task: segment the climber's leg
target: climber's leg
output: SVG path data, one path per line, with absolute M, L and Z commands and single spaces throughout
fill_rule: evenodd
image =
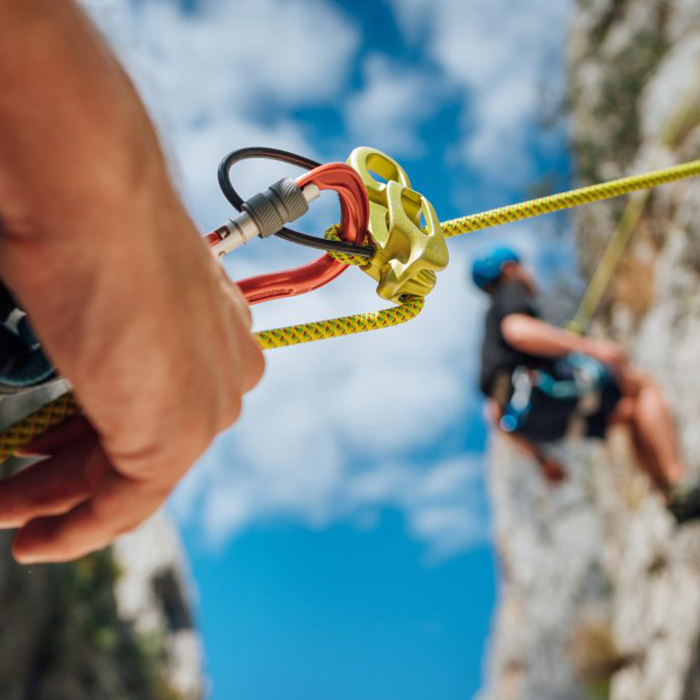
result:
M 673 418 L 662 391 L 658 384 L 647 375 L 635 370 L 627 370 L 620 379 L 620 384 L 624 394 L 620 409 L 631 414 L 630 425 L 634 443 L 641 467 L 646 471 L 660 490 L 665 491 L 681 482 L 687 471 L 680 452 Z
M 686 478 L 687 471 L 680 450 L 673 418 L 661 388 L 650 377 L 633 370 L 628 370 L 620 380 L 625 397 L 621 400 L 625 402 L 620 408 L 622 418 L 626 411 L 640 465 L 650 476 L 663 495 L 669 510 L 679 524 L 700 518 L 700 478 Z M 631 402 L 631 409 L 627 404 L 628 398 Z
M 640 433 L 638 425 L 635 421 L 636 406 L 634 397 L 626 396 L 620 400 L 616 409 L 610 420 L 609 425 L 623 425 L 629 428 L 631 438 L 637 464 L 649 477 L 658 489 L 665 495 L 668 491 L 668 483 L 664 476 L 654 455 L 653 450 L 644 440 L 644 436 Z

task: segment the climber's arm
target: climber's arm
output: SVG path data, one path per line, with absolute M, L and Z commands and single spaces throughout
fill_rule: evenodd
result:
M 544 477 L 551 483 L 558 483 L 562 481 L 567 477 L 566 472 L 560 464 L 546 455 L 542 450 L 539 445 L 516 433 L 504 431 L 500 427 L 500 420 L 502 413 L 498 403 L 492 399 L 489 403 L 489 411 L 494 425 L 504 437 L 535 461 L 540 468 Z
M 559 483 L 567 478 L 566 471 L 560 463 L 550 458 L 540 449 L 538 445 L 519 435 L 512 433 L 502 431 L 503 436 L 504 435 L 523 451 L 534 459 L 538 465 L 545 479 L 551 483 Z
M 621 371 L 626 364 L 626 357 L 624 352 L 617 344 L 607 341 L 595 340 L 575 334 L 528 315 L 515 313 L 505 316 L 501 323 L 501 332 L 506 342 L 512 347 L 520 352 L 539 357 L 553 357 L 562 356 L 572 352 L 587 354 Z

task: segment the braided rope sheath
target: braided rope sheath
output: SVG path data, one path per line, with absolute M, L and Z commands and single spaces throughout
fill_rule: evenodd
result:
M 27 445 L 37 436 L 42 434 L 51 428 L 57 425 L 67 418 L 78 414 L 80 410 L 72 394 L 67 393 L 46 404 L 31 414 L 0 433 L 0 463 L 13 454 L 18 449 Z
M 259 332 L 254 335 L 264 350 L 282 347 L 382 329 L 408 322 L 417 316 L 424 307 L 424 297 L 411 296 L 406 298 L 400 305 L 375 312 L 369 312 L 327 320 L 284 327 L 272 330 Z
M 441 222 L 447 238 L 592 202 L 619 196 L 638 190 L 700 175 L 700 160 L 602 184 L 590 186 L 473 215 Z M 385 328 L 407 322 L 419 314 L 424 304 L 424 298 L 410 297 L 394 308 L 259 332 L 255 335 L 263 349 L 271 349 Z M 79 408 L 71 394 L 67 394 L 46 405 L 0 434 L 0 463 L 17 449 L 27 444 L 35 437 L 68 417 L 79 413 Z M 329 251 L 332 257 L 348 265 L 366 265 L 366 258 Z M 339 227 L 335 224 L 324 233 L 327 238 L 338 238 Z
M 700 159 L 686 163 L 642 174 L 582 188 L 488 211 L 447 221 L 441 223 L 446 237 L 450 237 L 520 220 L 536 217 L 544 214 L 623 195 L 637 190 L 650 188 L 671 182 L 700 175 Z
M 368 258 L 361 256 L 335 251 L 327 251 L 328 255 L 338 261 L 347 265 L 355 265 L 360 266 L 368 264 Z M 332 240 L 341 240 L 339 236 L 340 224 L 335 224 L 324 231 L 324 238 Z

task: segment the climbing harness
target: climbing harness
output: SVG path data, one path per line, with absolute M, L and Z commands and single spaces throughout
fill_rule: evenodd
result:
M 392 308 L 257 332 L 254 336 L 265 350 L 396 326 L 415 318 L 423 308 L 425 296 L 435 287 L 436 273 L 448 266 L 447 238 L 614 197 L 700 175 L 699 160 L 442 222 L 426 197 L 412 189 L 408 175 L 394 159 L 372 148 L 354 149 L 347 163 L 321 164 L 287 152 L 270 149 L 242 149 L 226 156 L 219 170 L 219 180 L 226 197 L 240 214 L 204 238 L 217 257 L 255 238 L 276 234 L 289 241 L 324 250 L 324 255 L 311 264 L 296 269 L 244 280 L 238 283 L 250 304 L 306 293 L 333 280 L 354 264 L 375 280 L 379 296 L 396 304 Z M 309 171 L 295 180 L 284 180 L 244 202 L 233 187 L 229 171 L 241 159 L 254 157 L 272 158 L 305 168 Z M 52 425 L 80 411 L 75 400 L 69 393 L 50 403 L 0 434 L 0 461 Z M 321 190 L 334 190 L 340 198 L 341 224 L 328 227 L 322 240 L 284 227 L 302 215 Z
M 533 392 L 538 391 L 547 397 L 559 402 L 566 402 L 572 407 L 572 415 L 588 415 L 596 410 L 600 402 L 600 393 L 607 382 L 611 380 L 611 375 L 602 363 L 592 357 L 579 353 L 572 353 L 559 360 L 552 369 L 532 368 L 522 365 L 514 368 L 510 380 L 512 388 L 511 396 L 503 408 L 499 425 L 504 432 L 517 433 L 526 426 L 533 404 Z

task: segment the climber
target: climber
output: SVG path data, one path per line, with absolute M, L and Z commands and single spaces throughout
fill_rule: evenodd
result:
M 2 0 L 0 10 L 0 277 L 28 315 L 52 362 L 71 383 L 86 419 L 76 419 L 38 438 L 26 451 L 44 459 L 0 482 L 0 528 L 20 528 L 12 549 L 20 563 L 66 561 L 102 547 L 152 514 L 217 433 L 237 419 L 243 394 L 256 384 L 263 370 L 262 354 L 250 331 L 251 315 L 238 287 L 228 280 L 207 249 L 173 187 L 151 123 L 130 81 L 76 1 Z
M 491 298 L 491 305 L 486 317 L 481 362 L 480 388 L 488 398 L 489 416 L 498 428 L 535 459 L 549 482 L 558 483 L 567 477 L 564 468 L 547 454 L 545 446 L 577 432 L 591 438 L 603 438 L 611 425 L 621 424 L 629 426 L 639 466 L 646 472 L 679 522 L 700 516 L 700 485 L 686 483 L 686 468 L 681 456 L 671 415 L 660 388 L 651 378 L 628 365 L 624 351 L 615 343 L 576 335 L 540 320 L 537 308 L 537 288 L 535 278 L 515 251 L 507 247 L 497 247 L 474 259 L 472 273 L 473 282 Z

